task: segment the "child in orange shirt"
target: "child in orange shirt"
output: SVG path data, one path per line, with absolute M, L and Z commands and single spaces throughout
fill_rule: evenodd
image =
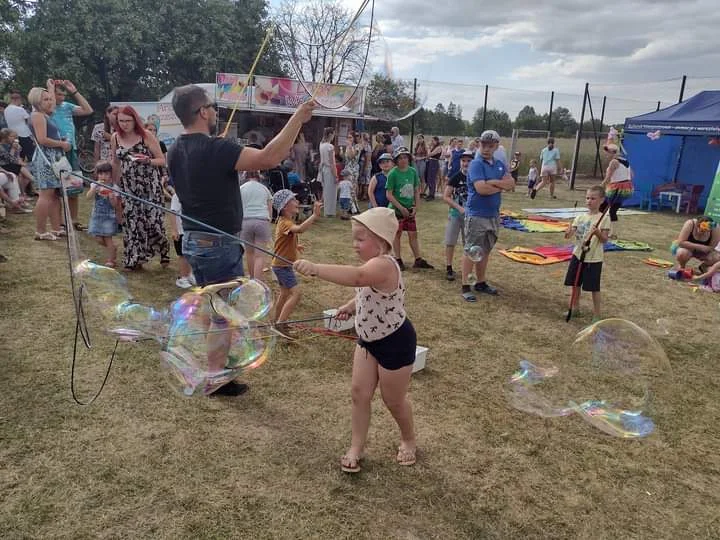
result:
M 303 248 L 298 245 L 298 235 L 304 232 L 319 218 L 322 202 L 315 202 L 313 209 L 313 214 L 301 224 L 296 224 L 294 218 L 298 214 L 299 204 L 293 192 L 287 189 L 281 189 L 274 194 L 272 203 L 279 216 L 276 225 L 275 234 L 274 253 L 287 260 L 294 262 Z M 292 265 L 276 256 L 272 261 L 272 270 L 277 279 L 280 286 L 280 295 L 276 301 L 275 322 L 289 321 L 290 315 L 300 300 L 301 295 Z

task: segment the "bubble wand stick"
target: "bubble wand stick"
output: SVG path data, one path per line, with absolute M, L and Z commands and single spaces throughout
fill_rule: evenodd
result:
M 569 322 L 572 316 L 573 308 L 579 296 L 579 282 L 583 267 L 585 258 L 590 248 L 591 244 L 594 239 L 595 235 L 591 234 L 587 239 L 585 239 L 581 247 L 581 251 L 574 279 L 573 289 L 572 290 L 568 310 L 565 321 Z M 599 226 L 617 197 L 617 193 L 615 193 L 612 199 L 608 202 L 607 206 L 596 223 L 594 228 L 600 227 Z

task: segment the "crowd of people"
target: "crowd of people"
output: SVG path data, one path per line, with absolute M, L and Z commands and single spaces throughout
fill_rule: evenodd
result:
M 105 266 L 118 266 L 114 237 L 123 232 L 123 268 L 128 271 L 139 271 L 156 256 L 164 268 L 170 263 L 170 238 L 178 257 L 177 287 L 207 286 L 227 282 L 245 274 L 244 254 L 249 277 L 264 281 L 268 264 L 280 288 L 273 317 L 275 331 L 283 335 L 301 296 L 296 272 L 357 289 L 354 298 L 338 308 L 338 319 L 354 317 L 358 338 L 353 361 L 351 446 L 340 461 L 343 471 L 358 472 L 364 455 L 372 397 L 377 386 L 401 433 L 396 463 L 405 466 L 416 463 L 416 440 L 407 391 L 415 355 L 416 335 L 404 309 L 402 237 L 406 232 L 416 269 L 433 269 L 421 252 L 416 215 L 424 209 L 420 200 L 433 201 L 438 194 L 449 208 L 445 232 L 445 276 L 451 282 L 457 278 L 453 263 L 458 240 L 463 246 L 460 293 L 465 301 L 475 302 L 478 294 L 498 295 L 486 276 L 488 262 L 499 236 L 502 193 L 514 190 L 519 178 L 520 152 L 508 160 L 497 132 L 488 129 L 465 148 L 463 139 L 452 139 L 445 145 L 435 136 L 427 143 L 421 135 L 411 151 L 397 128 L 375 135 L 373 145 L 368 133 L 349 133 L 344 145 L 336 146 L 334 128 L 325 128 L 315 168 L 301 129 L 313 115 L 314 102 L 303 103 L 278 134 L 266 144 L 243 144 L 213 135 L 217 126 L 217 106 L 201 87 L 190 85 L 175 89 L 172 105 L 185 130 L 168 150 L 157 138 L 157 118 L 142 119 L 131 106 L 107 107 L 92 134 L 97 162 L 94 181 L 85 196 L 93 202 L 88 232 L 102 246 Z M 62 185 L 51 164 L 64 159 L 76 169 L 77 153 L 73 117 L 92 114 L 92 108 L 71 81 L 48 80 L 45 87 L 32 88 L 26 97 L 33 111 L 24 109 L 20 92 L 13 91 L 2 118 L 7 127 L 0 129 L 0 195 L 15 213 L 29 214 L 35 197 L 36 241 L 53 242 L 66 235 L 69 227 L 87 230 L 77 217 L 77 198 L 84 188 Z M 632 191 L 632 172 L 616 143 L 605 144 L 609 165 L 602 183 L 586 191 L 587 213 L 577 217 L 568 227 L 566 237 L 575 239 L 576 246 L 565 280 L 576 308 L 581 289 L 592 294 L 594 319 L 601 317 L 600 288 L 604 242 L 617 233 L 618 211 Z M 362 264 L 356 267 L 305 261 L 300 237 L 324 217 L 337 216 L 339 203 L 341 218 L 352 220 L 351 239 Z M 700 259 L 703 280 L 720 274 L 720 229 L 707 216 L 686 221 L 677 239 L 675 255 L 682 269 L 693 258 Z M 554 198 L 554 179 L 560 169 L 560 156 L 551 138 L 536 162 L 531 160 L 528 176 L 528 197 L 534 197 L 545 184 Z M 223 371 L 230 343 L 226 320 L 218 312 L 208 323 L 208 371 Z M 281 162 L 292 189 L 274 186 L 262 172 L 276 169 Z M 216 390 L 213 395 L 239 396 L 248 386 L 234 380 Z M 71 199 L 68 224 L 63 222 L 60 203 L 63 188 Z M 308 195 L 312 213 L 306 220 L 297 220 L 302 198 Z M 360 212 L 357 201 L 368 201 L 368 210 Z M 165 217 L 165 205 L 175 213 Z

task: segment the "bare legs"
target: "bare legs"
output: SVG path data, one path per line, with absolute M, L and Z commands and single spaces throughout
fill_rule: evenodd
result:
M 48 219 L 50 220 L 51 228 L 54 232 L 60 230 L 61 219 L 60 218 L 60 201 L 54 189 L 42 189 L 39 193 L 39 197 L 35 207 L 36 223 L 36 232 L 42 234 L 46 232 Z
M 352 466 L 362 458 L 367 440 L 371 411 L 371 402 L 376 388 L 379 384 L 383 401 L 397 423 L 400 430 L 400 450 L 414 453 L 416 446 L 412 410 L 407 398 L 407 394 L 412 370 L 412 364 L 397 370 L 387 370 L 381 367 L 373 356 L 360 346 L 356 346 L 354 355 L 351 393 L 352 399 L 352 428 L 351 445 L 342 460 L 343 466 Z

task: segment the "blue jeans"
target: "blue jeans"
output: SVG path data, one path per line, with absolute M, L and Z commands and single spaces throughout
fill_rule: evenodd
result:
M 227 237 L 213 233 L 184 230 L 182 251 L 192 268 L 197 284 L 203 286 L 214 283 L 220 283 L 231 280 L 244 275 L 243 264 L 243 249 L 239 240 L 234 241 Z

